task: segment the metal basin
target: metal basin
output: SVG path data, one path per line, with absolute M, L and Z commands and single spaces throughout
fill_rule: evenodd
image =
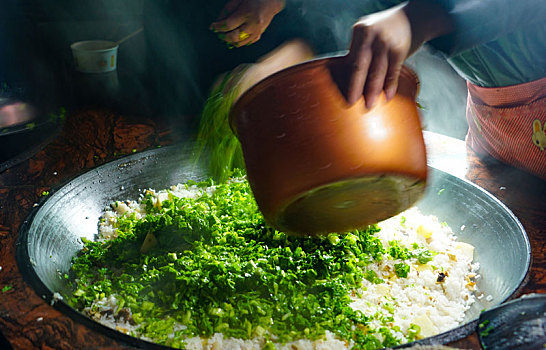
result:
M 206 174 L 191 162 L 191 151 L 185 146 L 171 146 L 129 156 L 96 168 L 74 179 L 55 191 L 34 210 L 20 229 L 17 251 L 17 261 L 26 279 L 47 302 L 51 302 L 54 292 L 62 292 L 67 288 L 66 281 L 59 276 L 69 271 L 72 259 L 83 246 L 80 237 L 93 239 L 97 232 L 98 219 L 103 209 L 114 200 L 137 199 L 141 189 L 151 188 L 160 189 L 191 179 L 197 180 L 206 178 Z M 474 331 L 481 310 L 496 306 L 509 299 L 524 279 L 529 269 L 531 256 L 530 245 L 523 227 L 509 209 L 487 192 L 471 183 L 430 167 L 428 187 L 425 196 L 417 205 L 424 214 L 431 214 L 448 223 L 460 240 L 475 245 L 475 260 L 479 262 L 481 278 L 477 281 L 479 290 L 489 297 L 478 300 L 468 312 L 463 325 L 448 332 L 417 342 L 423 344 L 436 344 L 450 342 L 466 336 Z M 128 336 L 95 322 L 72 308 L 62 301 L 54 302 L 54 306 L 70 317 L 111 337 L 139 347 L 165 348 Z

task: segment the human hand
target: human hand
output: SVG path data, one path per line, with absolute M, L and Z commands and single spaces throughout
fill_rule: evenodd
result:
M 349 53 L 343 58 L 343 62 L 349 69 L 348 74 L 346 89 L 345 93 L 348 103 L 353 105 L 363 94 L 367 108 L 371 108 L 383 90 L 388 101 L 395 95 L 398 83 L 398 78 L 404 61 L 410 53 L 412 35 L 409 21 L 402 8 L 395 8 L 365 16 L 354 24 L 352 38 Z
M 341 87 L 350 105 L 354 104 L 363 94 L 367 108 L 372 107 L 383 90 L 388 101 L 396 94 L 400 72 L 404 61 L 424 43 L 429 40 L 448 34 L 454 30 L 452 20 L 446 12 L 437 2 L 429 0 L 410 0 L 406 6 L 399 6 L 363 17 L 354 25 L 352 39 L 348 55 L 343 58 L 342 62 L 349 70 Z
M 220 38 L 230 45 L 237 47 L 251 44 L 259 40 L 264 32 L 271 22 L 275 15 L 284 8 L 285 0 L 229 0 L 224 7 L 218 19 L 212 23 L 210 28 L 219 34 Z

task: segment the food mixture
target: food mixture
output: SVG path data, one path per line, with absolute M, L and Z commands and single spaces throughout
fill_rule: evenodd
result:
M 332 233 L 324 237 L 294 237 L 270 228 L 264 221 L 252 196 L 248 182 L 240 175 L 222 184 L 190 182 L 159 191 L 145 190 L 138 201 L 115 202 L 104 213 L 99 222 L 99 240 L 85 242 L 85 247 L 74 259 L 70 277 L 73 293 L 64 297 L 70 305 L 103 324 L 127 334 L 171 347 L 193 349 L 371 349 L 394 346 L 437 334 L 456 327 L 463 319 L 466 311 L 475 300 L 474 292 L 478 266 L 473 262 L 473 246 L 457 241 L 449 227 L 431 216 L 425 216 L 415 208 L 366 229 L 340 234 Z

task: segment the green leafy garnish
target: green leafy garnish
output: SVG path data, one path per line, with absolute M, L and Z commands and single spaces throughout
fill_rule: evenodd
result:
M 210 180 L 202 182 L 187 182 L 187 189 L 206 189 L 214 184 L 215 192 L 204 191 L 197 198 L 180 198 L 170 195 L 168 200 L 158 204 L 150 192 L 141 199 L 147 214 L 138 220 L 135 213 L 119 217 L 115 225 L 117 237 L 107 241 L 82 240 L 85 246 L 74 260 L 70 274 L 72 293 L 65 298 L 76 310 L 92 307 L 97 300 L 113 295 L 117 301 L 117 310 L 131 310 L 131 320 L 137 327 L 136 333 L 164 346 L 184 347 L 184 338 L 194 336 L 209 337 L 218 331 L 229 337 L 248 339 L 258 336 L 273 337 L 281 343 L 303 338 L 314 340 L 322 338 L 328 329 L 341 339 L 355 341 L 355 348 L 395 346 L 408 339 L 399 339 L 386 327 L 375 329 L 369 325 L 375 315 L 365 315 L 351 308 L 351 294 L 358 293 L 364 279 L 376 284 L 384 282 L 368 265 L 390 256 L 397 259 L 419 259 L 419 254 L 428 257 L 421 249 L 409 250 L 393 240 L 386 249 L 376 235 L 380 227 L 373 225 L 364 229 L 341 234 L 333 233 L 325 237 L 295 237 L 275 230 L 267 225 L 255 202 L 247 181 L 237 180 L 221 183 Z M 410 266 L 405 263 L 395 264 L 396 276 L 407 277 Z M 381 321 L 385 326 L 393 315 L 381 315 Z M 154 241 L 143 249 L 143 243 L 152 236 Z
M 229 116 L 232 105 L 240 94 L 237 84 L 240 77 L 244 74 L 244 70 L 241 72 L 236 70 L 226 75 L 220 83 L 214 86 L 209 96 L 201 113 L 198 133 L 196 142 L 197 146 L 196 161 L 201 161 L 206 156 L 207 168 L 213 179 L 220 182 L 224 182 L 230 175 L 234 169 L 244 169 L 244 161 L 241 146 L 237 138 L 231 129 L 229 122 Z
M 414 255 L 415 255 L 419 264 L 425 264 L 432 260 L 435 253 L 425 249 L 420 249 L 422 250 L 418 250 L 414 251 Z
M 378 277 L 376 272 L 372 270 L 367 270 L 364 275 L 364 278 L 370 282 L 376 284 L 384 283 L 384 280 Z
M 394 265 L 396 275 L 401 278 L 405 278 L 407 277 L 410 270 L 410 266 L 408 264 L 404 263 L 398 263 Z
M 485 337 L 489 336 L 490 332 L 494 330 L 494 327 L 493 326 L 489 326 L 489 327 L 482 331 L 480 331 L 480 336 Z

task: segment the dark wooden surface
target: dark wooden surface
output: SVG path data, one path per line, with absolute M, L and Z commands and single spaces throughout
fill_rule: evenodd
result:
M 108 338 L 64 315 L 44 301 L 24 280 L 16 264 L 15 249 L 19 227 L 40 198 L 41 194 L 94 167 L 124 155 L 180 141 L 181 136 L 160 122 L 98 110 L 82 110 L 71 112 L 58 136 L 38 153 L 0 173 L 0 291 L 0 330 L 15 349 L 127 349 L 132 347 Z M 456 176 L 465 177 L 490 192 L 514 212 L 526 230 L 532 245 L 533 257 L 532 268 L 527 280 L 514 297 L 531 292 L 545 293 L 546 289 L 546 182 L 524 172 L 487 160 L 480 159 L 471 151 L 466 149 L 463 141 L 447 138 L 437 134 L 426 133 L 430 164 Z M 473 335 L 449 345 L 459 348 L 480 349 L 477 336 Z

